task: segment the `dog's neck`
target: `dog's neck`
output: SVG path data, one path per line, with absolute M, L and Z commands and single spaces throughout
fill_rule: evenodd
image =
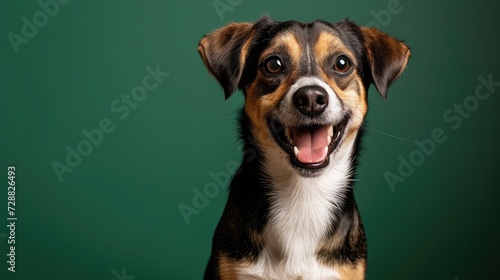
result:
M 263 170 L 266 175 L 269 185 L 269 198 L 270 202 L 269 221 L 264 231 L 267 247 L 263 252 L 268 255 L 263 259 L 268 262 L 282 262 L 288 271 L 295 269 L 300 270 L 302 265 L 314 259 L 316 251 L 329 231 L 334 225 L 336 218 L 342 215 L 342 210 L 346 197 L 350 195 L 353 167 L 352 156 L 355 145 L 354 139 L 351 143 L 343 143 L 336 152 L 330 155 L 330 164 L 316 177 L 303 177 L 285 161 L 286 155 L 278 148 L 263 148 Z

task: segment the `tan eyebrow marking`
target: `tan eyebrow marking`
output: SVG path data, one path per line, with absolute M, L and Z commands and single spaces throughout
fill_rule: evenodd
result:
M 292 59 L 294 63 L 298 63 L 302 50 L 302 49 L 296 37 L 291 32 L 287 32 L 274 38 L 271 44 L 261 55 L 259 63 L 263 62 L 261 61 L 281 47 L 286 47 L 288 54 Z
M 314 47 L 314 51 L 318 61 L 323 61 L 329 55 L 333 52 L 340 52 L 346 54 L 351 59 L 354 64 L 357 64 L 355 57 L 349 49 L 345 45 L 339 37 L 331 33 L 323 31 L 319 36 L 315 46 Z

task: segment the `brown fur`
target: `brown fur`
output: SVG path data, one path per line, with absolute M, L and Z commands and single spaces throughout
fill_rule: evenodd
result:
M 364 280 L 365 278 L 366 264 L 364 260 L 363 260 L 353 265 L 350 264 L 340 265 L 335 266 L 334 269 L 341 275 L 341 279 L 344 280 Z

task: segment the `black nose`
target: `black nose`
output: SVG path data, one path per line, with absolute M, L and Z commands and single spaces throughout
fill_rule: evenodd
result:
M 299 89 L 294 93 L 293 98 L 293 102 L 297 109 L 304 114 L 308 116 L 313 117 L 321 114 L 325 110 L 328 105 L 329 100 L 328 95 L 325 89 L 319 86 L 306 86 Z

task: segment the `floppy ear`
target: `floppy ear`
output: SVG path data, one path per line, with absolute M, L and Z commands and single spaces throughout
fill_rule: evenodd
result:
M 386 99 L 388 87 L 398 78 L 405 68 L 411 53 L 409 47 L 404 43 L 374 28 L 360 27 L 363 34 L 367 60 L 370 68 L 372 79 L 377 89 L 382 96 Z
M 205 65 L 209 71 L 218 81 L 224 90 L 226 99 L 237 89 L 243 70 L 250 43 L 251 31 L 254 24 L 246 23 L 231 23 L 226 26 L 216 30 L 202 38 L 199 42 L 198 50 Z

